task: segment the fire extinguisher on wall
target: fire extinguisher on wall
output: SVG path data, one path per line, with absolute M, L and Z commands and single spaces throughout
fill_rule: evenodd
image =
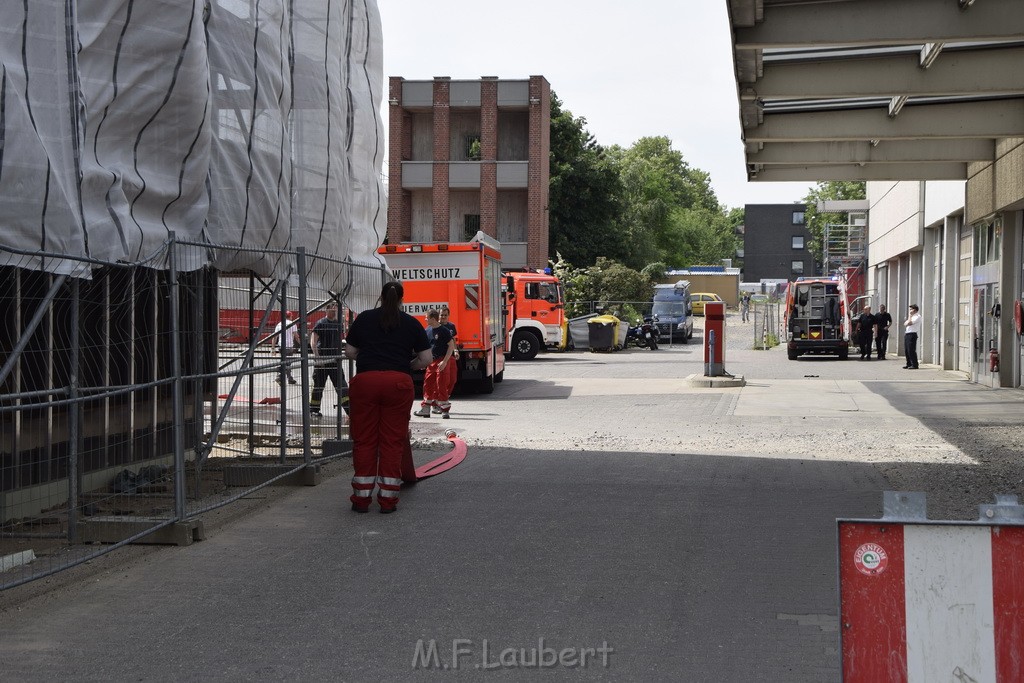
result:
M 989 372 L 999 372 L 999 355 L 997 349 L 991 346 L 989 354 Z

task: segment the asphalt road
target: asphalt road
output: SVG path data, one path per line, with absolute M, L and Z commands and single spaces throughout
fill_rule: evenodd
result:
M 910 397 L 925 387 L 931 411 L 945 393 L 960 406 L 985 396 L 955 376 L 934 369 L 902 374 L 898 362 L 786 361 L 784 350 L 753 351 L 741 340 L 742 326 L 731 322 L 726 369 L 749 380 L 743 389 L 693 389 L 685 378 L 702 371 L 701 345 L 601 354 L 545 355 L 530 363 L 511 363 L 493 395 L 455 397 L 452 420 L 421 419 L 413 424 L 421 463 L 439 454 L 429 450 L 444 428 L 456 428 L 469 444 L 469 456 L 459 467 L 404 491 L 398 515 L 356 515 L 348 511 L 346 475 L 295 492 L 185 548 L 164 548 L 115 563 L 116 552 L 102 572 L 26 601 L 7 600 L 0 640 L 0 667 L 6 680 L 402 680 L 582 678 L 587 680 L 816 682 L 839 679 L 836 518 L 877 518 L 888 482 L 882 466 L 909 462 L 917 471 L 939 471 L 971 456 L 922 424 Z M 916 443 L 935 447 L 865 453 L 858 440 L 881 429 L 913 434 Z M 1012 395 L 1004 408 L 1018 416 L 1021 403 Z

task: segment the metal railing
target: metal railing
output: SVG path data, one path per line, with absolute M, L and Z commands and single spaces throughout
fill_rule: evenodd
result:
M 352 368 L 338 357 L 314 360 L 307 342 L 328 301 L 338 304 L 343 322 L 373 302 L 389 275 L 384 268 L 291 251 L 256 250 L 178 241 L 172 235 L 154 257 L 134 263 L 106 263 L 92 259 L 0 248 L 0 324 L 0 590 L 72 567 L 113 549 L 167 530 L 287 477 L 297 477 L 346 452 L 345 384 L 326 388 L 318 417 L 309 410 L 317 378 L 327 380 L 333 362 L 350 378 Z M 208 264 L 222 259 L 266 263 L 271 276 L 222 274 Z M 280 343 L 276 325 L 294 312 L 299 344 L 291 352 Z M 59 264 L 52 273 L 37 269 Z
M 749 318 L 753 324 L 753 331 L 752 348 L 764 350 L 772 348 L 782 343 L 785 339 L 782 316 L 782 302 L 768 300 L 763 302 L 753 301 L 750 305 Z

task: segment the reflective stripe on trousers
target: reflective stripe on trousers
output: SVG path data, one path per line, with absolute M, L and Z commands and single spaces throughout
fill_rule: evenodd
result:
M 402 481 L 400 478 L 395 478 L 380 476 L 376 480 L 380 487 L 379 497 L 393 499 L 396 504 Z
M 352 480 L 353 496 L 361 498 L 370 498 L 372 495 L 376 479 L 374 476 L 354 476 Z

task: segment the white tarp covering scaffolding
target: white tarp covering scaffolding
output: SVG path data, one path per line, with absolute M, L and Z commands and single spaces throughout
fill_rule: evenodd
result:
M 379 108 L 383 86 L 381 25 L 375 0 L 35 0 L 0 4 L 0 247 L 134 263 L 158 254 L 171 231 L 180 239 L 241 247 L 238 251 L 209 251 L 214 266 L 224 271 L 251 270 L 264 277 L 284 277 L 294 270 L 293 258 L 259 251 L 304 247 L 310 253 L 366 264 L 380 263 L 374 251 L 384 238 L 385 200 L 380 174 L 384 150 Z M 320 286 L 335 291 L 348 291 L 345 267 L 317 268 Z M 15 265 L 57 272 L 73 271 L 66 261 L 41 256 Z M 184 262 L 179 267 L 199 267 L 206 263 Z

